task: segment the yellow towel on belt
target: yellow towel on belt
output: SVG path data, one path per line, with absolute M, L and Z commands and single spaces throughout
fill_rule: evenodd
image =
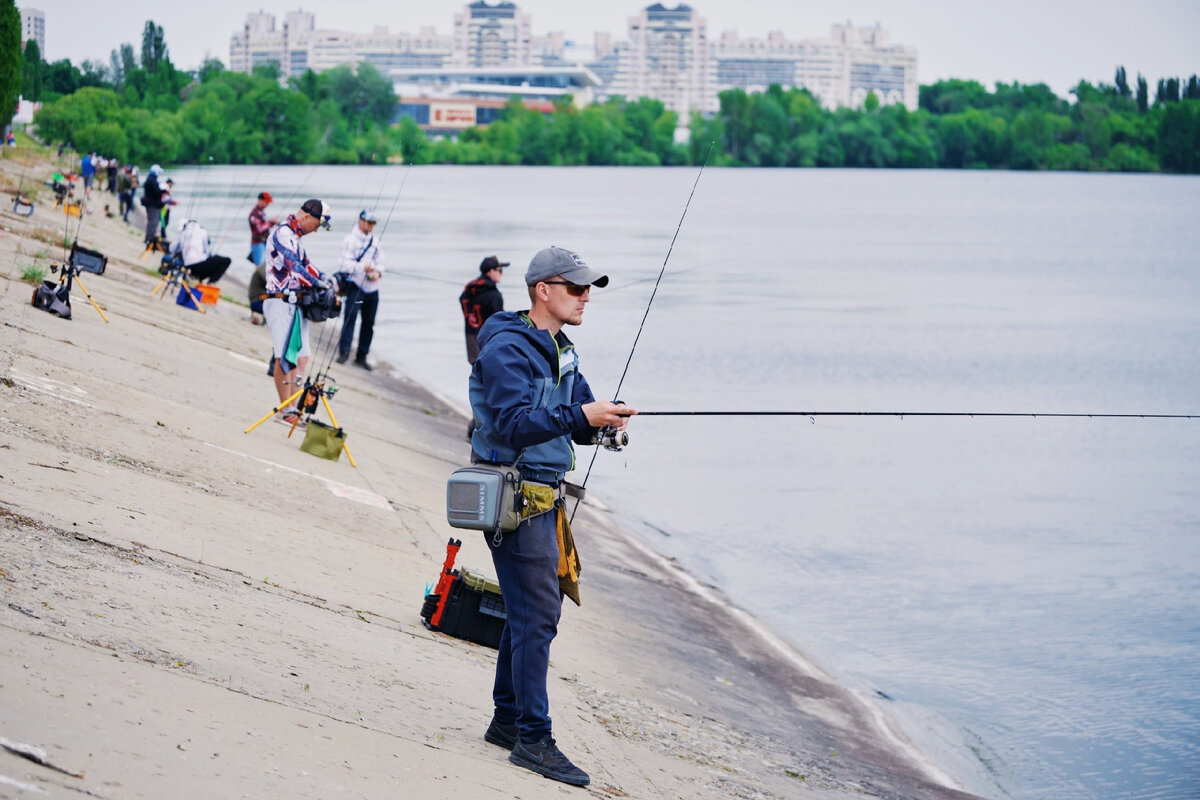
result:
M 527 501 L 522 512 L 523 519 L 553 510 L 556 515 L 557 538 L 559 554 L 557 572 L 561 591 L 577 605 L 581 605 L 579 592 L 578 579 L 581 568 L 564 503 L 559 500 L 557 490 L 549 486 L 526 483 L 522 485 L 522 492 Z
M 581 605 L 579 592 L 578 577 L 581 571 L 581 567 L 578 556 L 564 503 L 560 502 L 556 503 L 557 523 L 557 533 L 559 553 L 558 575 L 561 592 L 574 601 L 577 606 Z

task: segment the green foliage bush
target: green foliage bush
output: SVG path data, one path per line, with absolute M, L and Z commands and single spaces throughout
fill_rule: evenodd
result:
M 1151 106 L 1145 80 L 1139 74 L 1136 95 L 1121 67 L 1112 86 L 1081 81 L 1072 91 L 1075 103 L 1059 98 L 1045 84 L 998 83 L 992 91 L 975 81 L 947 80 L 920 87 L 918 110 L 882 105 L 872 93 L 860 109 L 826 109 L 805 89 L 771 86 L 764 92 L 725 91 L 719 94 L 719 112 L 707 117 L 694 112 L 686 122 L 691 141 L 680 145 L 674 139 L 681 120 L 657 100 L 614 98 L 577 109 L 569 97 L 556 102 L 551 114 L 528 108 L 515 97 L 491 125 L 431 140 L 411 118 L 397 116 L 397 100 L 390 82 L 370 65 L 343 66 L 318 74 L 310 71 L 282 85 L 275 64 L 259 65 L 252 75 L 226 72 L 218 61 L 208 61 L 195 77 L 173 68 L 161 29 L 148 21 L 143 34 L 143 64 L 138 67 L 129 44 L 113 52 L 111 71 L 86 62 L 78 70 L 68 62 L 43 63 L 39 78 L 47 101 L 35 120 L 44 141 L 71 141 L 79 152 L 93 150 L 137 163 L 330 164 L 381 164 L 397 159 L 416 164 L 666 166 L 701 163 L 712 148 L 710 164 L 728 166 L 1153 171 L 1200 172 L 1200 79 L 1163 81 Z

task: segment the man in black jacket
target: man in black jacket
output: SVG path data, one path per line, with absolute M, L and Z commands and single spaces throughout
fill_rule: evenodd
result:
M 477 335 L 484 322 L 493 314 L 503 310 L 503 298 L 496 284 L 501 280 L 503 268 L 510 264 L 506 262 L 500 262 L 494 254 L 483 259 L 480 265 L 481 276 L 469 282 L 460 296 L 460 301 L 464 318 L 468 362 L 473 365 L 477 359 L 479 354 Z
M 144 185 L 144 193 L 142 201 L 146 214 L 146 224 L 145 243 L 150 244 L 158 240 L 158 233 L 161 216 L 162 200 L 162 191 L 158 182 L 163 168 L 156 164 L 150 168 L 148 177 Z

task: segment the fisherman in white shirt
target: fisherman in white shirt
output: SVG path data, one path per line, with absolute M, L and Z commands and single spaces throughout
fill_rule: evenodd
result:
M 171 253 L 180 257 L 184 265 L 198 283 L 205 281 L 214 285 L 222 276 L 231 263 L 231 258 L 211 254 L 208 231 L 195 220 L 185 220 L 181 226 L 179 238 L 171 245 Z
M 384 255 L 378 238 L 373 232 L 378 219 L 372 210 L 367 209 L 360 212 L 356 227 L 343 239 L 339 264 L 339 283 L 345 287 L 343 326 L 339 342 L 337 363 L 346 363 L 349 359 L 357 317 L 361 313 L 362 318 L 354 364 L 369 371 L 373 368 L 366 362 L 373 336 L 373 328 L 379 302 L 378 290 L 384 267 Z

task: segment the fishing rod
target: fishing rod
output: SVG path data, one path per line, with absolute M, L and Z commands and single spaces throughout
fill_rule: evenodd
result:
M 737 411 L 719 410 L 701 410 L 679 411 L 639 411 L 636 416 L 694 416 L 755 417 L 778 416 L 812 417 L 845 416 L 872 417 L 961 417 L 1078 418 L 1166 419 L 1200 419 L 1200 414 L 1112 413 L 1013 412 L 952 412 L 918 411 L 784 411 L 758 410 Z
M 717 141 L 712 140 L 695 179 L 653 288 L 624 368 L 615 390 L 613 402 L 616 402 L 650 311 L 676 242 L 697 187 Z M 611 443 L 604 439 L 604 431 L 601 431 L 586 472 L 580 488 L 585 489 L 599 450 L 599 444 L 604 443 L 607 449 Z M 577 497 L 569 522 L 573 522 L 574 516 L 582 499 Z M 627 437 L 622 436 L 621 443 L 627 442 Z

